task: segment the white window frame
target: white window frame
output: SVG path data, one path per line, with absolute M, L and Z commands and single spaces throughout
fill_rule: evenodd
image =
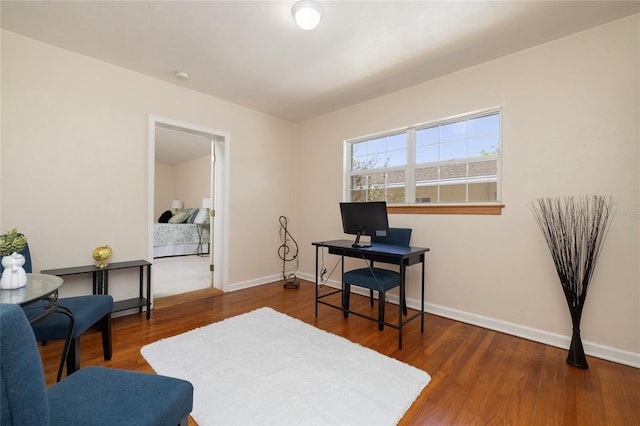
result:
M 399 206 L 406 205 L 422 206 L 437 205 L 458 205 L 462 206 L 479 204 L 484 205 L 500 205 L 502 201 L 502 162 L 503 144 L 502 131 L 503 113 L 501 107 L 494 107 L 449 117 L 438 120 L 351 139 L 344 140 L 343 179 L 343 200 L 351 201 L 351 177 L 365 172 L 351 173 L 351 161 L 352 145 L 369 140 L 403 133 L 407 134 L 407 164 L 405 169 L 405 203 L 393 205 Z M 441 161 L 430 163 L 419 163 L 421 167 L 430 164 L 436 165 L 465 164 L 476 162 L 496 160 L 496 201 L 491 201 L 429 202 L 424 203 L 416 201 L 416 190 L 415 171 L 418 165 L 415 161 L 416 144 L 415 139 L 416 132 L 423 129 L 486 116 L 498 113 L 500 119 L 499 130 L 499 153 L 486 156 L 481 158 L 469 157 L 458 160 Z M 395 170 L 403 170 L 402 166 L 369 169 L 366 173 L 387 172 Z M 468 200 L 468 183 L 481 182 L 487 177 L 467 177 L 463 179 L 466 184 L 466 200 Z M 443 181 L 438 181 L 433 184 L 438 186 L 438 199 L 439 197 L 439 189 Z M 386 198 L 386 185 L 385 187 L 385 200 Z

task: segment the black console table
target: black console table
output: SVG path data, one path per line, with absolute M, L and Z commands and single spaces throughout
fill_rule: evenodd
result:
M 342 310 L 378 323 L 378 318 L 374 318 L 355 311 L 350 310 L 345 306 L 343 294 L 342 306 L 335 305 L 321 299 L 323 299 L 337 293 L 342 293 L 345 289 L 341 288 L 324 295 L 319 295 L 319 282 L 318 278 L 319 262 L 319 249 L 323 247 L 327 248 L 330 254 L 341 256 L 342 272 L 344 274 L 344 257 L 360 258 L 371 261 L 399 265 L 400 269 L 399 301 L 404 300 L 406 292 L 405 285 L 406 267 L 421 263 L 421 303 L 419 312 L 403 321 L 401 303 L 398 304 L 398 319 L 397 324 L 384 322 L 385 325 L 398 330 L 399 349 L 402 349 L 402 327 L 414 319 L 419 317 L 421 322 L 421 332 L 424 332 L 424 307 L 425 285 L 425 253 L 431 250 L 427 248 L 398 246 L 375 243 L 368 247 L 353 247 L 353 240 L 334 240 L 332 241 L 315 242 L 311 244 L 316 247 L 316 275 L 315 279 L 316 295 L 315 315 L 318 316 L 318 303 Z
M 115 270 L 133 268 L 139 268 L 139 297 L 115 302 L 112 311 L 114 312 L 137 308 L 142 312 L 142 308 L 146 305 L 146 318 L 150 320 L 151 306 L 151 263 L 143 260 L 110 263 L 106 268 L 99 268 L 94 265 L 90 265 L 75 267 L 44 270 L 40 273 L 54 275 L 61 277 L 65 276 L 91 273 L 93 280 L 93 294 L 109 294 L 108 289 L 108 271 Z M 146 299 L 144 296 L 144 270 L 146 266 Z

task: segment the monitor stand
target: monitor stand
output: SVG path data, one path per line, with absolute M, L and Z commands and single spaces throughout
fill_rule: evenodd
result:
M 370 247 L 373 245 L 366 243 L 360 243 L 360 237 L 364 234 L 358 233 L 354 242 L 352 245 L 353 248 L 365 248 Z

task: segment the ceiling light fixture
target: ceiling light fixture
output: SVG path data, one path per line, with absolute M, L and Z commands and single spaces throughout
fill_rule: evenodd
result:
M 311 0 L 301 0 L 294 4 L 292 10 L 292 14 L 298 26 L 305 30 L 312 30 L 317 27 L 322 17 L 322 7 L 317 1 Z
M 181 71 L 179 71 L 175 73 L 175 75 L 176 79 L 180 81 L 188 81 L 190 78 L 189 74 L 187 72 Z

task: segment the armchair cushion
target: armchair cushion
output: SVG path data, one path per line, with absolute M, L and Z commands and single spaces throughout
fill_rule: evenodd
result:
M 89 296 L 79 296 L 59 299 L 59 304 L 64 307 L 68 308 L 73 314 L 75 322 L 74 331 L 72 337 L 76 338 L 90 328 L 100 319 L 111 312 L 113 305 L 113 298 L 109 295 L 91 295 Z M 33 329 L 37 339 L 46 341 L 51 340 L 65 340 L 69 322 L 69 318 L 65 315 L 56 313 L 45 320 L 34 325 Z M 28 307 L 24 309 L 29 317 L 30 308 Z
M 21 308 L 11 304 L 0 304 L 0 423 L 4 426 L 81 425 L 85 426 L 98 425 L 174 426 L 185 422 L 193 404 L 193 386 L 187 381 L 159 375 L 98 367 L 86 367 L 47 390 L 39 352 L 30 324 Z
M 359 269 L 353 270 L 344 273 L 343 278 L 344 283 L 383 292 L 398 286 L 400 284 L 398 272 L 380 268 L 363 268 Z
M 0 425 L 40 425 L 48 419 L 49 409 L 46 394 L 45 378 L 41 365 L 40 354 L 30 326 L 26 320 L 22 311 L 17 305 L 0 304 Z
M 93 425 L 123 425 L 128 424 L 140 426 L 176 426 L 191 412 L 193 388 L 189 382 L 169 377 L 146 373 L 93 367 L 86 367 L 81 370 L 82 374 L 75 373 L 53 387 L 48 391 L 51 424 L 68 425 L 72 424 Z M 96 404 L 117 408 L 96 416 Z

